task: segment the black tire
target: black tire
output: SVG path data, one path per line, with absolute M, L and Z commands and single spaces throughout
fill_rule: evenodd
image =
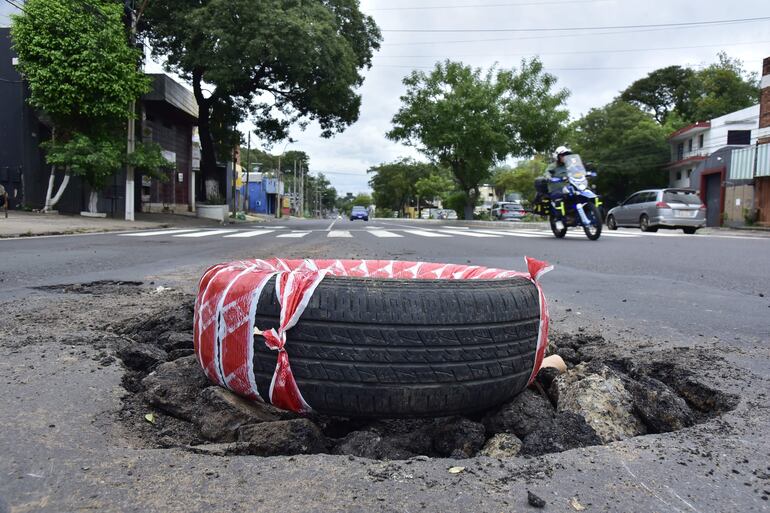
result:
M 301 392 L 310 406 L 319 413 L 349 417 L 409 417 L 458 415 L 484 411 L 508 400 L 525 388 L 534 364 L 539 322 L 539 302 L 536 287 L 528 280 L 521 278 L 498 280 L 395 280 L 327 277 L 320 283 L 297 325 L 287 332 L 287 349 L 292 370 Z M 276 353 L 265 346 L 263 337 L 255 336 L 254 372 L 260 393 L 266 397 L 276 364 Z M 271 282 L 263 293 L 257 310 L 256 325 L 264 330 L 278 325 L 278 306 Z
M 617 230 L 618 227 L 615 219 L 613 215 L 609 215 L 607 218 L 607 228 L 612 231 Z
M 649 225 L 649 219 L 647 215 L 643 214 L 640 218 L 640 227 L 641 231 L 646 232 L 655 232 L 659 231 L 657 227 L 653 227 Z
M 685 227 L 684 226 L 683 231 L 685 234 L 695 234 L 697 230 L 697 228 L 693 227 Z
M 589 240 L 598 240 L 602 231 L 602 217 L 597 207 L 593 203 L 589 203 L 586 208 L 589 219 L 593 219 L 594 223 L 590 226 L 584 226 L 584 232 Z
M 560 231 L 556 226 L 556 219 L 554 215 L 550 213 L 549 218 L 550 226 L 553 233 L 556 238 L 564 238 L 567 232 L 567 228 L 562 221 L 563 226 Z

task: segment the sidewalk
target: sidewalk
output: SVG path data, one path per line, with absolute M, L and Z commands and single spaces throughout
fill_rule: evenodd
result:
M 76 215 L 44 214 L 13 210 L 8 212 L 8 219 L 0 214 L 0 238 L 87 233 L 157 229 L 173 227 L 216 227 L 221 225 L 213 220 L 197 218 L 193 215 L 137 213 L 135 222 L 111 218 L 89 218 Z M 246 221 L 231 220 L 231 224 L 264 221 L 260 218 L 255 216 L 249 216 Z

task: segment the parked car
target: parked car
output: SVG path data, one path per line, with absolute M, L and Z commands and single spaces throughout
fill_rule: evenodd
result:
M 365 221 L 369 221 L 369 213 L 367 208 L 362 206 L 353 206 L 351 211 L 350 218 L 351 221 L 358 219 L 361 219 Z
M 440 211 L 440 209 L 432 208 L 423 208 L 425 209 L 421 209 L 421 211 L 420 215 L 421 219 L 435 219 L 437 218 Z
M 457 220 L 458 218 L 456 211 L 449 209 L 443 209 L 438 211 L 437 216 L 438 219 L 449 220 Z
M 659 228 L 676 229 L 681 228 L 686 234 L 693 234 L 706 224 L 706 208 L 695 190 L 678 188 L 672 189 L 653 189 L 636 192 L 630 196 L 618 206 L 609 211 L 607 217 L 607 226 L 611 231 L 620 226 L 638 227 L 644 232 L 656 232 Z
M 524 217 L 526 213 L 521 203 L 517 202 L 498 202 L 493 205 L 490 215 L 491 215 L 492 219 L 501 220 L 520 220 Z

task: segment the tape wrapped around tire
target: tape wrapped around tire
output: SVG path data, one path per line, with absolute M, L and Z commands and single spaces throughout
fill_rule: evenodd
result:
M 291 354 L 291 369 L 304 398 L 319 413 L 342 416 L 383 417 L 443 416 L 480 412 L 508 400 L 526 387 L 535 362 L 540 317 L 537 287 L 532 281 L 522 277 L 491 280 L 413 280 L 358 278 L 327 276 L 317 287 L 299 321 L 287 334 L 286 348 Z M 260 391 L 269 389 L 276 365 L 276 353 L 267 348 L 263 336 L 255 336 L 254 375 Z M 256 312 L 256 325 L 265 330 L 279 325 L 279 308 L 274 285 L 263 288 Z

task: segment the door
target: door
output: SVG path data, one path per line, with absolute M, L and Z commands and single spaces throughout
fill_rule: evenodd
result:
M 622 225 L 630 223 L 630 210 L 633 209 L 634 205 L 639 198 L 639 192 L 627 198 L 620 207 L 615 213 L 615 217 L 617 225 Z
M 705 191 L 704 195 L 706 207 L 706 224 L 710 227 L 716 227 L 720 226 L 721 208 L 721 173 L 713 173 L 705 176 Z

